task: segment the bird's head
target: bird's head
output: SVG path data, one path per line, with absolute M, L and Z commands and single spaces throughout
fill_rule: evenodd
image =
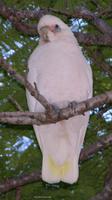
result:
M 40 36 L 40 39 L 42 43 L 52 42 L 53 41 L 61 38 L 65 36 L 65 37 L 72 35 L 72 33 L 70 29 L 62 20 L 55 16 L 49 15 L 44 15 L 40 20 L 38 24 L 38 32 Z

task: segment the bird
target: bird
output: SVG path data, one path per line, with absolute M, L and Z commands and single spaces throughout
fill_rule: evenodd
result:
M 92 97 L 93 84 L 92 71 L 89 63 L 86 59 L 82 52 L 82 50 L 78 43 L 78 42 L 70 28 L 66 23 L 56 16 L 48 14 L 41 17 L 38 23 L 37 28 L 39 35 L 39 43 L 30 56 L 28 60 L 28 68 L 27 79 L 32 85 L 36 84 L 40 92 L 47 100 L 50 104 L 62 108 L 67 106 L 69 102 L 74 101 L 77 103 L 88 99 Z M 62 120 L 56 123 L 52 124 L 36 125 L 35 123 L 33 126 L 42 154 L 42 180 L 47 183 L 52 184 L 62 182 L 72 184 L 78 181 L 79 175 L 79 158 L 81 150 L 83 146 L 84 139 L 88 124 L 90 113 L 88 112 L 83 113 L 85 114 L 81 114 L 68 119 L 69 120 Z M 27 89 L 26 94 L 28 106 L 30 111 L 35 112 L 45 112 L 45 107 L 32 96 Z

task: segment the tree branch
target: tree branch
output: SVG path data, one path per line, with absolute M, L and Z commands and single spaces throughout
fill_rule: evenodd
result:
M 112 102 L 112 91 L 106 92 L 105 93 L 92 98 L 78 103 L 76 104 L 75 100 L 69 103 L 67 107 L 61 109 L 57 107 L 57 109 L 47 101 L 45 97 L 41 95 L 37 87 L 37 85 L 35 85 L 35 88 L 21 75 L 16 72 L 4 59 L 0 59 L 0 66 L 4 69 L 14 78 L 21 84 L 26 88 L 27 88 L 31 95 L 35 97 L 37 101 L 39 101 L 45 108 L 47 112 L 41 112 L 37 113 L 31 112 L 1 112 L 0 115 L 0 122 L 3 123 L 8 123 L 21 125 L 36 124 L 38 125 L 51 123 L 55 123 L 62 120 L 66 119 L 70 119 L 69 118 L 77 115 L 84 114 L 85 112 L 102 105 L 105 104 Z
M 63 14 L 68 17 L 75 17 L 80 18 L 89 19 L 93 20 L 94 17 L 96 21 L 96 17 L 95 14 L 89 13 L 88 13 L 87 9 L 86 11 L 81 9 L 81 8 L 77 11 L 76 9 L 75 14 L 70 14 L 63 11 L 58 11 L 54 9 L 51 9 L 51 8 L 47 10 L 45 9 L 40 9 L 32 11 L 18 11 L 8 7 L 2 3 L 1 5 L 0 3 L 0 15 L 6 19 L 9 19 L 17 30 L 25 34 L 32 36 L 37 36 L 37 25 L 31 25 L 25 22 L 21 21 L 22 19 L 29 18 L 27 19 L 34 18 L 39 18 L 44 14 L 51 12 L 51 11 L 54 12 Z M 88 45 L 103 45 L 112 46 L 112 37 L 106 34 L 107 35 L 94 35 L 86 33 L 75 32 L 74 34 L 77 38 L 79 42 L 80 43 Z M 98 27 L 100 27 L 102 25 L 103 33 L 111 33 L 111 27 L 106 27 L 108 26 L 107 24 L 103 26 L 101 20 L 97 26 Z M 100 23 L 101 25 L 99 25 Z
M 108 147 L 112 145 L 112 134 L 111 134 L 107 136 L 102 136 L 96 143 L 92 144 L 88 147 L 81 151 L 80 157 L 80 161 L 84 161 L 87 160 L 92 156 L 99 151 L 103 150 Z
M 105 9 L 101 8 L 103 9 L 101 9 L 97 12 L 97 16 L 100 17 L 111 18 L 112 16 L 112 5 L 110 6 L 109 4 L 109 7 Z
M 103 20 L 99 18 L 98 17 L 96 13 L 92 13 L 91 11 L 87 10 L 87 8 L 83 7 L 78 7 L 73 11 L 75 12 L 71 13 L 66 11 L 61 11 L 51 8 L 45 9 L 47 8 L 40 8 L 30 11 L 32 10 L 26 10 L 20 11 L 22 10 L 16 10 L 12 8 L 8 7 L 4 4 L 2 4 L 4 3 L 0 4 L 0 15 L 1 15 L 6 18 L 7 18 L 11 21 L 14 22 L 15 20 L 19 21 L 26 18 L 29 19 L 38 19 L 43 15 L 50 13 L 48 12 L 52 12 L 54 13 L 63 15 L 70 18 L 81 18 L 87 20 L 91 20 L 92 22 L 97 28 L 99 30 L 103 33 L 110 34 L 108 35 L 112 36 L 112 30 L 111 26 L 110 26 Z
M 7 192 L 11 190 L 16 188 L 17 187 L 23 186 L 23 185 L 27 184 L 41 180 L 41 176 L 40 172 L 36 171 L 37 172 L 33 172 L 29 174 L 24 175 L 14 178 L 12 178 L 1 183 L 0 184 L 0 192 Z
M 17 9 L 6 6 L 3 2 L 0 2 L 0 15 L 5 18 L 10 20 L 11 19 L 15 18 L 19 21 L 23 20 L 27 18 L 28 19 L 35 19 L 37 20 L 42 17 L 42 15 L 48 14 L 48 9 L 42 8 L 43 9 L 38 8 L 33 10 L 17 10 Z
M 84 44 L 88 46 L 97 46 L 95 45 L 104 46 L 110 46 L 111 48 L 112 44 L 112 38 L 111 38 L 106 35 L 99 34 L 95 35 L 97 34 L 93 34 L 78 32 L 73 32 L 79 43 Z
M 112 105 L 108 106 L 109 105 L 103 105 L 105 106 L 100 106 L 99 109 L 98 113 L 97 111 L 97 116 L 101 118 L 102 117 L 103 119 L 103 114 L 109 110 L 110 110 L 112 109 Z M 112 111 L 110 111 L 110 112 L 111 112 Z
M 95 196 L 90 199 L 91 200 L 111 200 L 112 196 L 112 165 L 111 165 L 108 173 L 106 179 L 104 187 L 102 191 Z
M 47 111 L 51 111 L 52 109 L 51 105 L 48 103 L 47 99 L 41 95 L 36 86 L 35 86 L 36 88 L 33 87 L 30 82 L 27 81 L 25 77 L 19 74 L 13 69 L 12 70 L 12 66 L 10 64 L 6 63 L 6 61 L 2 58 L 0 58 L 0 66 L 8 72 L 6 73 L 8 73 L 13 77 L 20 83 L 29 91 L 31 95 L 35 97 L 36 100 L 40 102 L 40 103 Z
M 96 65 L 105 72 L 107 72 L 105 73 L 109 75 L 107 76 L 110 76 L 112 79 L 112 70 L 111 65 L 110 65 L 104 60 L 104 56 L 102 55 L 101 50 L 98 50 L 98 49 L 93 52 L 94 51 L 91 51 L 90 47 L 88 51 L 89 53 L 90 56 L 91 54 L 91 59 L 95 65 Z
M 94 13 L 93 13 L 86 8 L 82 7 L 79 7 L 77 10 L 79 17 L 80 17 L 87 20 L 91 20 L 91 23 L 96 26 L 96 27 L 99 31 L 112 37 L 112 27 L 108 25 L 105 21 L 97 17 L 98 16 Z
M 11 190 L 24 185 L 34 182 L 40 181 L 41 179 L 41 173 L 39 171 L 35 171 L 30 174 L 25 174 L 19 177 L 9 179 L 0 183 L 0 191 L 1 193 L 10 191 Z M 112 145 L 112 134 L 109 134 L 111 135 L 101 137 L 98 142 L 97 142 L 82 150 L 80 156 L 80 161 L 84 161 L 88 159 L 96 153 L 101 150 L 103 150 L 111 145 Z
M 59 108 L 56 110 L 54 109 L 50 116 L 47 113 L 43 112 L 36 113 L 32 112 L 1 112 L 0 115 L 0 121 L 1 123 L 5 123 L 21 125 L 34 125 L 32 124 L 40 125 L 44 124 L 55 123 L 62 120 L 66 120 L 74 116 L 83 114 L 91 109 L 95 108 L 104 104 L 112 102 L 112 91 L 108 92 L 105 92 L 105 93 L 94 97 L 76 104 L 76 102 L 74 101 L 70 102 L 67 107 L 63 108 Z
M 21 200 L 21 187 L 17 187 L 16 190 L 16 200 Z
M 87 100 L 77 103 L 77 105 L 75 101 L 68 103 L 68 106 L 60 109 L 58 106 L 56 110 L 52 105 L 51 105 L 43 95 L 41 95 L 38 89 L 38 87 L 34 82 L 34 87 L 21 75 L 19 74 L 8 64 L 2 59 L 0 59 L 0 64 L 2 67 L 4 69 L 21 84 L 28 89 L 31 95 L 35 97 L 37 101 L 41 103 L 47 112 L 33 113 L 35 112 L 0 112 L 0 123 L 21 124 L 23 125 L 28 124 L 32 125 L 33 124 L 41 125 L 42 124 L 55 123 L 62 120 L 66 120 L 74 116 L 83 114 L 91 109 L 95 108 L 108 103 L 112 102 L 112 91 L 110 91 Z M 105 21 L 101 19 L 101 13 L 93 13 L 85 8 L 81 7 L 75 10 L 73 14 L 63 11 L 59 11 L 51 8 L 47 9 L 41 9 L 30 11 L 18 11 L 14 9 L 9 8 L 2 3 L 0 3 L 0 15 L 6 19 L 10 20 L 15 28 L 25 34 L 35 36 L 33 35 L 37 35 L 37 25 L 31 25 L 25 22 L 26 19 L 35 19 L 39 18 L 44 14 L 51 12 L 61 14 L 71 18 L 81 18 L 90 21 L 94 25 L 95 25 L 98 30 L 104 34 L 102 35 L 93 35 L 86 33 L 80 33 L 74 32 L 74 34 L 77 38 L 80 43 L 88 45 L 105 45 L 112 46 L 112 29 Z M 30 174 L 21 176 L 17 178 L 13 178 L 6 181 L 0 183 L 0 192 L 6 192 L 16 188 L 16 199 L 20 200 L 20 186 L 37 181 L 41 180 L 41 175 L 38 171 Z M 112 144 L 112 134 L 100 138 L 100 140 L 81 151 L 80 160 L 81 161 L 87 160 L 89 158 L 95 153 L 106 148 Z M 90 200 L 108 200 L 112 195 L 112 173 L 108 180 L 105 184 L 103 191 L 95 196 Z M 98 52 L 93 59 L 96 59 L 96 55 L 99 63 L 97 64 L 102 65 L 103 70 L 107 72 L 112 77 L 112 73 L 110 67 L 103 61 L 101 55 L 99 59 Z M 13 103 L 22 111 L 20 106 L 12 99 Z
M 98 17 L 96 13 L 93 13 L 86 8 L 84 7 L 77 7 L 74 11 L 73 13 L 70 13 L 66 11 L 59 11 L 55 9 L 51 8 L 49 8 L 49 10 L 55 13 L 56 13 L 72 18 L 81 18 L 87 20 L 91 20 L 91 23 L 96 26 L 98 30 L 105 34 L 110 34 L 108 35 L 112 36 L 112 30 L 111 26 L 110 26 L 103 20 L 99 18 Z
M 17 110 L 23 112 L 24 111 L 21 106 L 16 100 L 17 99 L 15 99 L 10 95 L 9 94 L 8 99 L 13 105 L 14 105 Z

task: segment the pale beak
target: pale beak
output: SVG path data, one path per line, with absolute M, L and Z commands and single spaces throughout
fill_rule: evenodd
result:
M 42 38 L 45 42 L 49 42 L 49 32 L 52 32 L 54 34 L 61 31 L 60 27 L 57 25 L 58 26 L 54 25 L 50 25 L 52 26 L 43 26 L 40 30 L 40 34 Z
M 40 29 L 40 34 L 43 40 L 47 42 L 49 42 L 49 40 L 48 33 L 50 29 L 49 30 L 49 26 L 45 26 Z

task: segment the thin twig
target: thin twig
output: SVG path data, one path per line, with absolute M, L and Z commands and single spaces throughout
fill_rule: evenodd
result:
M 92 144 L 88 147 L 83 150 L 82 151 L 80 156 L 80 160 L 82 161 L 86 161 L 85 160 L 90 158 L 92 156 L 97 152 L 103 150 L 103 149 L 108 147 L 108 146 L 112 145 L 112 134 L 109 134 L 111 135 L 101 137 L 96 143 Z
M 23 107 L 22 109 L 21 105 L 17 102 L 18 101 L 11 96 L 8 96 L 9 101 L 15 106 L 17 110 L 23 112 Z
M 95 114 L 99 117 L 103 117 L 103 114 L 108 111 L 110 110 L 112 110 L 112 105 L 108 106 L 109 105 L 105 105 L 101 107 L 99 107 L 99 111 Z M 109 112 L 112 113 L 111 111 Z
M 47 111 L 51 110 L 51 107 L 48 102 L 45 98 L 46 97 L 44 97 L 32 86 L 30 82 L 27 81 L 25 77 L 19 74 L 14 70 L 10 64 L 6 63 L 6 61 L 2 58 L 0 58 L 0 66 L 8 72 L 6 73 L 8 73 L 20 83 L 29 91 L 31 95 L 35 97 L 36 100 L 40 102 L 40 103 Z
M 88 53 L 89 52 L 90 55 L 91 53 L 91 58 L 93 62 L 94 63 L 107 74 L 112 78 L 112 69 L 110 65 L 104 60 L 104 56 L 102 55 L 101 50 L 95 50 L 94 52 L 89 49 Z

